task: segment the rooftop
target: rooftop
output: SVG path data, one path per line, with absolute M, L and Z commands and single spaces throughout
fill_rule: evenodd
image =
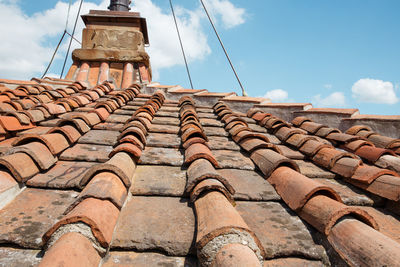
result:
M 188 89 L 175 85 L 163 85 L 152 81 L 149 60 L 139 43 L 137 51 L 124 54 L 123 47 L 81 48 L 65 79 L 45 78 L 26 81 L 0 80 L 0 266 L 209 266 L 396 266 L 400 264 L 400 116 L 361 115 L 357 109 L 314 109 L 310 103 L 271 103 L 269 99 L 239 96 L 235 93 L 222 93 Z M 141 15 L 134 13 L 138 23 L 133 39 L 145 42 L 137 32 L 144 31 Z M 91 25 L 89 20 L 87 31 L 108 33 L 109 29 Z M 105 41 L 97 38 L 93 43 L 98 44 Z

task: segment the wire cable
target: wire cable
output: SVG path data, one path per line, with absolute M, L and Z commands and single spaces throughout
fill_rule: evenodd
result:
M 219 35 L 213 22 L 205 5 L 203 1 L 204 0 L 200 0 L 201 3 L 203 7 L 211 25 L 212 26 L 215 33 L 223 50 L 228 61 L 231 67 L 242 90 L 242 94 L 243 96 L 247 96 L 247 93 L 246 93 L 238 75 L 227 52 L 223 43 Z
M 51 66 L 55 57 L 56 53 L 57 53 L 60 46 L 66 34 L 70 35 L 72 37 L 67 31 L 67 29 L 69 21 L 70 11 L 72 3 L 72 0 L 70 0 L 69 3 L 67 15 L 66 22 L 65 26 L 64 31 L 60 40 L 57 46 L 49 63 L 46 69 L 41 78 L 43 79 L 47 73 Z
M 83 0 L 81 0 L 80 3 L 80 4 L 75 21 L 74 27 L 73 29 L 72 36 L 70 40 L 67 52 L 65 58 L 62 70 L 60 76 L 60 78 L 61 80 L 64 72 L 65 67 L 68 57 L 72 42 L 73 38 L 76 28 L 79 16 L 83 2 Z
M 179 30 L 175 14 L 174 9 L 172 4 L 172 0 L 169 0 L 171 9 L 173 16 L 177 33 L 178 35 L 179 40 L 181 49 L 185 63 L 186 68 L 187 72 L 191 87 L 191 89 L 195 89 L 194 88 L 191 77 L 189 69 L 188 64 L 185 53 L 182 41 Z

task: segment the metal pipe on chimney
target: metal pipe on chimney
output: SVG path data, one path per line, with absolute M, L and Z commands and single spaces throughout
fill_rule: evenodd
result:
M 111 0 L 110 2 L 110 6 L 108 8 L 109 10 L 114 11 L 125 11 L 129 12 L 130 8 L 131 1 L 129 0 Z

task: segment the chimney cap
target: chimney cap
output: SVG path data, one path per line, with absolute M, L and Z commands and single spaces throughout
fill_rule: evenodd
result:
M 129 12 L 130 8 L 131 1 L 129 0 L 111 0 L 110 2 L 110 6 L 108 8 L 109 10 L 114 11 L 125 11 Z

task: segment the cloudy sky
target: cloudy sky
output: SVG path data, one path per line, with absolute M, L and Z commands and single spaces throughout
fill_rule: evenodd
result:
M 335 1 L 319 0 L 205 0 L 228 51 L 235 65 L 249 96 L 266 96 L 277 102 L 311 102 L 316 107 L 359 108 L 362 114 L 400 114 L 400 51 L 398 47 L 400 42 L 398 13 L 400 0 L 339 0 Z M 58 1 L 0 0 L 0 78 L 27 79 L 40 76 L 46 66 L 65 27 L 69 0 Z M 173 0 L 195 87 L 221 92 L 234 91 L 240 94 L 239 87 L 226 61 L 198 0 Z M 134 0 L 133 11 L 139 11 L 148 21 L 150 43 L 149 52 L 156 80 L 164 84 L 176 84 L 189 87 L 176 33 L 167 0 Z M 51 71 L 50 75 L 59 75 L 68 43 L 65 39 Z M 82 9 L 83 14 L 92 9 L 106 9 L 109 0 L 86 0 Z M 72 4 L 68 26 L 71 33 L 79 1 L 71 0 Z M 76 36 L 80 40 L 83 23 L 79 21 Z M 74 41 L 73 49 L 80 46 Z

